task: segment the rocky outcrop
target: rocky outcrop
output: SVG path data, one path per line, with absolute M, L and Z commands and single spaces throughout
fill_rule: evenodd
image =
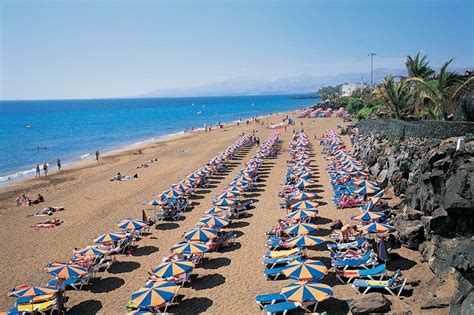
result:
M 465 149 L 456 151 L 456 138 L 446 140 L 410 138 L 401 141 L 390 139 L 379 134 L 370 134 L 359 137 L 354 146 L 358 158 L 365 163 L 366 169 L 386 187 L 390 187 L 402 200 L 399 208 L 393 210 L 393 222 L 399 233 L 399 241 L 407 248 L 420 250 L 424 259 L 436 275 L 442 277 L 448 273 L 453 273 L 458 281 L 457 291 L 450 303 L 450 314 L 458 314 L 472 308 L 474 285 L 473 277 L 474 261 L 474 143 L 471 137 L 466 137 Z M 435 301 L 429 305 L 437 305 Z
M 359 315 L 366 314 L 381 313 L 385 313 L 389 312 L 391 308 L 391 304 L 389 300 L 385 296 L 380 293 L 370 293 L 366 295 L 357 300 L 354 300 L 349 303 L 349 307 L 352 314 Z

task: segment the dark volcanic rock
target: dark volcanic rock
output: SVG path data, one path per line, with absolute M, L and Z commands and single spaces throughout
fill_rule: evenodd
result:
M 424 228 L 421 220 L 407 221 L 401 219 L 397 219 L 395 223 L 395 227 L 396 227 L 399 235 L 399 239 L 402 244 L 403 245 L 408 248 L 417 250 L 419 246 L 424 240 Z
M 364 314 L 381 313 L 385 313 L 390 311 L 391 305 L 390 301 L 386 297 L 380 293 L 370 293 L 357 300 L 350 301 L 349 307 L 352 314 Z

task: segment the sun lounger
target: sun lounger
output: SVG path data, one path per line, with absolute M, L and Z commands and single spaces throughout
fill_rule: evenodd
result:
M 276 266 L 281 264 L 281 265 L 285 264 L 285 265 L 302 257 L 302 252 L 300 252 L 294 255 L 282 258 L 272 259 L 274 258 L 265 257 L 263 261 L 263 264 L 272 266 L 268 268 L 273 268 Z
M 369 290 L 374 289 L 384 289 L 388 291 L 391 295 L 396 296 L 400 295 L 406 283 L 407 279 L 399 280 L 396 278 L 400 275 L 400 270 L 397 270 L 392 277 L 388 280 L 371 280 L 357 279 L 353 282 L 352 287 L 356 289 L 359 293 L 360 288 L 365 289 L 361 294 L 366 294 Z M 396 294 L 394 290 L 399 290 Z
M 302 308 L 306 311 L 307 311 L 300 303 L 290 302 L 284 301 L 286 302 L 282 302 L 268 305 L 264 307 L 264 311 L 265 310 L 267 314 L 287 314 L 287 312 Z
M 381 264 L 379 265 L 369 269 L 346 270 L 336 270 L 336 276 L 341 282 L 345 283 L 349 283 L 355 278 L 368 278 L 372 280 L 376 280 L 373 278 L 376 277 L 380 276 L 381 281 L 386 273 L 386 268 L 385 264 Z M 345 281 L 341 278 L 345 278 L 348 280 L 346 281 Z
M 373 252 L 370 249 L 363 257 L 358 259 L 332 260 L 331 261 L 331 265 L 336 268 L 341 268 L 346 269 L 350 267 L 362 267 L 368 269 L 368 266 L 373 265 L 377 262 L 377 259 Z
M 57 299 L 53 299 L 51 300 L 35 303 L 17 304 L 16 307 L 17 314 L 44 314 L 48 313 L 52 314 L 54 311 L 58 311 L 58 306 Z
M 299 253 L 302 251 L 298 248 L 294 248 L 296 249 L 281 250 L 277 251 L 272 251 L 265 253 L 264 257 L 272 258 L 275 259 L 288 257 Z
M 367 240 L 363 237 L 361 237 L 356 240 L 352 242 L 348 243 L 327 244 L 327 248 L 332 252 L 336 252 L 351 249 L 357 249 L 364 245 Z
M 282 302 L 286 300 L 285 297 L 278 292 L 277 293 L 273 293 L 257 295 L 256 298 L 256 303 L 262 308 L 266 305 L 273 304 L 278 302 Z
M 89 284 L 90 281 L 92 276 L 89 273 L 79 278 L 71 278 L 64 280 L 63 285 L 66 287 L 71 287 L 75 290 L 81 290 L 83 286 Z M 46 285 L 50 286 L 54 286 L 54 287 L 58 286 L 58 279 L 56 278 L 52 280 Z
M 265 269 L 264 272 L 264 276 L 265 276 L 267 280 L 276 280 L 283 274 L 283 270 L 287 269 L 285 268 L 287 267 L 281 267 L 279 268 L 273 268 Z

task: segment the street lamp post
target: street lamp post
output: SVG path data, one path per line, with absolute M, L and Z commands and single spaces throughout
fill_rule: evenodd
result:
M 373 57 L 377 55 L 376 54 L 372 52 L 373 53 L 370 53 L 367 55 L 371 57 L 371 78 L 370 82 L 371 84 L 371 88 L 373 85 Z

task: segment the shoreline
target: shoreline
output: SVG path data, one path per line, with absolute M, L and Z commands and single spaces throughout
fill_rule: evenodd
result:
M 109 149 L 101 153 L 101 158 L 104 158 L 122 154 L 132 150 L 145 149 L 150 146 L 175 140 L 189 136 L 193 136 L 198 134 L 205 133 L 204 129 L 200 127 L 191 132 L 182 131 L 165 135 L 154 137 L 150 139 L 140 140 L 136 140 L 131 144 L 124 144 L 114 148 Z M 6 188 L 18 183 L 23 183 L 35 179 L 35 170 L 34 168 L 30 170 L 21 170 L 11 175 L 27 172 L 29 172 L 0 182 L 0 194 Z M 89 163 L 94 162 L 94 157 L 92 153 L 81 154 L 77 159 L 70 161 L 62 162 L 62 172 L 64 172 L 67 166 L 67 170 L 74 170 L 79 169 L 82 167 L 87 167 Z M 240 121 L 250 120 L 254 118 L 263 119 L 285 114 L 291 114 L 300 111 L 304 109 L 298 109 L 282 112 L 273 112 L 251 117 L 240 119 Z M 237 120 L 227 122 L 220 122 L 224 125 L 223 129 L 229 128 L 237 125 Z M 50 169 L 48 173 L 48 177 L 61 173 L 57 169 L 51 170 L 51 167 L 56 165 L 49 165 Z M 217 127 L 213 127 L 212 131 L 221 130 Z M 3 176 L 0 176 L 1 179 L 10 175 Z M 46 177 L 43 174 L 40 178 Z
M 180 131 L 168 134 L 158 135 L 148 139 L 139 139 L 135 140 L 131 143 L 121 144 L 101 152 L 101 157 L 106 157 L 122 153 L 134 149 L 143 149 L 154 144 L 175 140 L 188 135 L 192 135 L 204 132 L 204 127 L 199 127 L 192 132 Z M 36 178 L 35 175 L 35 168 L 19 170 L 10 174 L 0 175 L 0 194 L 2 188 L 8 187 L 15 183 L 22 182 Z M 86 153 L 82 154 L 79 154 L 79 156 L 70 160 L 61 160 L 62 167 L 75 168 L 80 165 L 94 160 L 93 153 Z M 261 119 L 288 113 L 288 114 L 303 110 L 303 108 L 299 109 L 281 112 L 275 112 L 265 113 L 256 116 L 239 119 L 241 121 L 249 120 L 255 118 Z M 232 121 L 223 121 L 224 128 L 236 125 L 238 120 L 234 120 Z M 49 164 L 49 177 L 59 172 L 56 168 L 53 172 L 50 168 L 56 165 Z M 219 128 L 215 126 L 213 130 L 218 129 Z M 43 175 L 39 177 L 45 177 Z

